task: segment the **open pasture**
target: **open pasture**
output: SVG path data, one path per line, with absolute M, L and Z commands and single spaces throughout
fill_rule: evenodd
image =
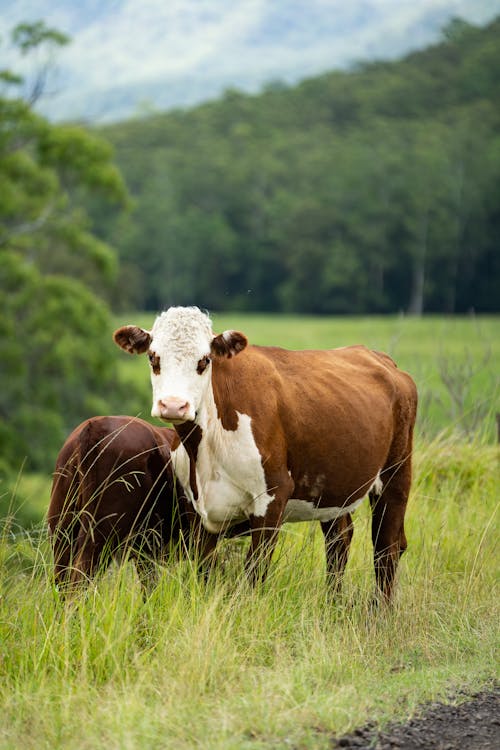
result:
M 277 346 L 294 349 L 320 349 L 359 344 L 387 352 L 395 359 L 399 367 L 408 371 L 416 381 L 419 392 L 419 408 L 417 436 L 431 436 L 442 430 L 456 429 L 466 434 L 486 430 L 490 439 L 494 437 L 494 422 L 491 418 L 492 412 L 500 410 L 500 318 L 492 316 L 447 317 L 437 316 L 414 318 L 402 316 L 382 317 L 316 317 L 227 313 L 212 315 L 215 332 L 230 329 L 240 330 L 246 334 L 250 343 Z M 144 393 L 145 404 L 142 418 L 148 418 L 150 406 L 150 385 L 146 364 L 141 358 L 119 355 L 116 363 Z M 154 314 L 132 313 L 116 316 L 116 326 L 132 322 L 150 329 L 155 318 Z
M 374 581 L 367 503 L 356 512 L 354 540 L 341 596 L 330 602 L 324 581 L 324 564 L 321 534 L 315 524 L 285 525 L 267 583 L 260 591 L 251 591 L 240 570 L 246 541 L 224 542 L 221 565 L 208 585 L 200 584 L 189 561 L 164 568 L 158 586 L 145 603 L 132 565 L 111 568 L 97 583 L 64 605 L 50 580 L 51 557 L 41 525 L 26 533 L 5 522 L 0 537 L 0 747 L 103 748 L 329 748 L 333 734 L 342 734 L 370 719 L 380 722 L 410 716 L 419 702 L 445 696 L 458 687 L 474 690 L 498 677 L 498 502 L 500 488 L 494 414 L 498 410 L 499 326 L 497 319 L 327 319 L 277 318 L 235 315 L 214 316 L 214 329 L 241 328 L 253 342 L 312 348 L 361 343 L 390 352 L 416 379 L 423 405 L 415 448 L 414 481 L 406 522 L 409 549 L 402 559 L 394 608 L 371 610 Z M 145 360 L 122 356 L 117 349 L 117 366 L 126 368 L 131 381 L 144 382 L 144 413 L 149 413 L 150 389 Z M 40 483 L 21 477 L 19 493 L 29 486 L 42 507 Z M 154 316 L 120 316 L 117 323 L 136 322 L 149 327 Z M 461 406 L 442 377 L 455 372 L 451 381 L 463 396 Z

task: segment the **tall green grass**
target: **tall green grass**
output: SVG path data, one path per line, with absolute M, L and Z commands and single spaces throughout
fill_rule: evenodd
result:
M 415 480 L 407 517 L 408 551 L 402 559 L 395 603 L 392 609 L 371 609 L 374 580 L 367 504 L 356 513 L 354 539 L 342 595 L 333 603 L 326 590 L 321 532 L 314 524 L 285 525 L 269 579 L 262 590 L 250 590 L 241 568 L 246 542 L 224 542 L 219 566 L 207 586 L 199 581 L 189 561 L 169 564 L 161 573 L 159 584 L 145 602 L 132 564 L 117 566 L 65 603 L 51 584 L 51 558 L 44 533 L 22 532 L 6 524 L 0 539 L 0 747 L 10 748 L 288 748 L 328 748 L 332 734 L 346 732 L 370 718 L 379 721 L 410 716 L 421 701 L 444 696 L 458 686 L 474 689 L 499 676 L 496 654 L 500 610 L 498 591 L 498 451 L 482 437 L 466 442 L 454 435 L 416 444 Z
M 360 343 L 389 352 L 416 380 L 421 400 L 414 459 L 414 482 L 405 525 L 410 548 L 402 559 L 394 607 L 372 611 L 374 581 L 368 504 L 355 513 L 355 533 L 342 594 L 332 603 L 325 588 L 323 538 L 316 524 L 284 525 L 267 584 L 259 591 L 250 590 L 242 570 L 247 541 L 227 541 L 222 545 L 220 564 L 207 586 L 200 582 L 190 561 L 173 562 L 160 571 L 159 583 L 145 602 L 132 564 L 116 565 L 69 601 L 63 602 L 51 581 L 52 561 L 42 517 L 48 502 L 50 478 L 20 475 L 6 505 L 16 512 L 1 522 L 0 536 L 0 748 L 198 748 L 329 748 L 332 734 L 341 734 L 371 718 L 378 722 L 410 716 L 421 701 L 444 697 L 458 687 L 473 690 L 498 678 L 498 545 L 499 458 L 495 432 L 500 364 L 500 319 L 315 318 L 215 315 L 214 330 L 242 329 L 252 342 L 298 348 L 322 348 Z M 138 401 L 123 404 L 123 413 L 150 413 L 150 385 L 145 361 L 116 352 L 117 367 L 140 390 Z M 116 323 L 136 322 L 150 328 L 154 315 L 120 316 Z M 23 524 L 34 524 L 29 531 L 17 525 L 20 505 Z

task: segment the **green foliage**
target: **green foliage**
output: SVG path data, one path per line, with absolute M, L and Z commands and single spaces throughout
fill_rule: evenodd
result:
M 121 387 L 114 376 L 109 310 L 98 295 L 109 289 L 116 275 L 117 258 L 110 245 L 98 238 L 83 205 L 91 194 L 105 204 L 123 206 L 127 199 L 124 183 L 112 159 L 112 148 L 100 138 L 80 127 L 52 125 L 33 111 L 32 102 L 13 96 L 0 96 L 0 304 L 2 323 L 0 330 L 0 448 L 3 474 L 16 470 L 27 460 L 29 469 L 48 469 L 69 430 L 86 416 L 111 410 L 120 403 Z M 67 41 L 65 36 L 41 23 L 22 24 L 13 32 L 13 39 L 23 54 L 46 44 L 59 46 Z M 6 73 L 2 78 L 15 86 L 20 82 L 19 77 Z
M 49 43 L 58 46 L 62 46 L 67 44 L 71 41 L 68 36 L 54 29 L 48 28 L 43 21 L 38 21 L 33 23 L 22 23 L 16 26 L 12 33 L 12 39 L 14 43 L 24 55 L 43 44 Z
M 443 32 L 443 42 L 393 63 L 379 62 L 316 77 L 293 87 L 267 87 L 259 97 L 228 91 L 221 99 L 185 112 L 158 114 L 110 126 L 101 131 L 115 144 L 118 160 L 134 198 L 134 210 L 128 217 L 110 218 L 105 210 L 92 207 L 102 236 L 117 239 L 122 269 L 121 293 L 114 306 L 158 309 L 170 303 L 195 303 L 212 309 L 327 313 L 406 312 L 498 311 L 500 204 L 500 115 L 497 86 L 500 73 L 500 19 L 481 30 L 455 19 Z
M 41 164 L 55 167 L 58 171 L 59 177 L 66 190 L 75 183 L 84 184 L 88 189 L 101 191 L 108 201 L 112 200 L 122 204 L 126 202 L 127 194 L 121 175 L 117 168 L 111 161 L 113 154 L 113 149 L 109 143 L 80 127 L 71 125 L 54 125 L 45 130 L 38 144 L 38 153 Z
M 111 322 L 105 305 L 76 280 L 42 275 L 34 266 L 30 266 L 16 253 L 3 251 L 0 269 L 0 303 L 3 324 L 0 330 L 0 348 L 2 352 L 2 387 L 0 391 L 0 414 L 3 429 L 0 433 L 0 451 L 5 461 L 17 469 L 27 457 L 31 468 L 48 467 L 69 430 L 86 416 L 107 411 L 114 392 L 112 343 L 110 338 Z

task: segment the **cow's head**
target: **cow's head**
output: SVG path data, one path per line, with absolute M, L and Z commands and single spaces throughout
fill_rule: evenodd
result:
M 208 315 L 194 307 L 173 307 L 156 318 L 151 332 L 134 325 L 123 326 L 114 332 L 114 341 L 125 351 L 138 354 L 147 353 L 150 361 L 153 394 L 152 415 L 175 424 L 195 420 L 211 378 L 211 364 L 213 359 L 223 357 L 229 358 L 243 350 L 248 343 L 244 334 L 234 331 L 228 331 L 214 336 Z

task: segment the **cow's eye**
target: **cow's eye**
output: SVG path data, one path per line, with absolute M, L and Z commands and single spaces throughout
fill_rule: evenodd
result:
M 211 360 L 209 356 L 205 356 L 200 359 L 197 365 L 197 372 L 198 374 L 202 374 L 206 369 L 210 363 Z
M 160 359 L 158 355 L 152 352 L 148 352 L 148 358 L 154 374 L 158 375 L 159 373 L 160 375 Z

